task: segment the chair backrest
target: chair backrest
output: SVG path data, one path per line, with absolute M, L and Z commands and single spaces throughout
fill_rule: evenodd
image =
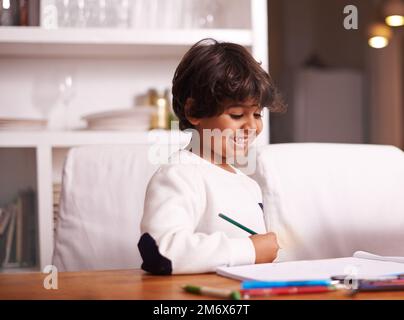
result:
M 147 146 L 95 146 L 73 148 L 69 152 L 64 166 L 60 210 L 56 231 L 53 264 L 57 266 L 59 271 L 68 271 L 102 269 L 116 269 L 139 268 L 141 263 L 141 258 L 137 247 L 137 243 L 140 236 L 140 221 L 143 211 L 145 191 L 149 180 L 159 165 L 149 163 Z
M 346 256 L 350 256 L 357 250 L 369 251 L 383 255 L 404 255 L 404 153 L 397 148 L 390 146 L 336 144 L 302 143 L 302 144 L 276 144 L 263 147 L 258 152 L 256 173 L 252 176 L 259 183 L 263 194 L 264 209 L 267 217 L 267 224 L 278 236 L 282 248 L 277 261 L 330 258 Z

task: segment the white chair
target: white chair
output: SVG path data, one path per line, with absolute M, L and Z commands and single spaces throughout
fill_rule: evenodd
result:
M 278 236 L 281 248 L 277 261 L 316 259 L 350 256 L 357 250 L 369 251 L 381 255 L 404 255 L 404 153 L 397 148 L 390 146 L 306 143 L 288 144 L 270 145 L 262 148 L 257 158 L 257 169 L 253 177 L 260 184 L 263 195 L 264 210 L 268 218 L 267 224 Z
M 56 232 L 53 264 L 57 266 L 59 271 L 70 271 L 104 269 L 118 269 L 139 268 L 141 264 L 141 258 L 137 246 L 140 235 L 140 220 L 142 216 L 145 192 L 148 181 L 158 166 L 149 164 L 147 146 L 95 146 L 74 148 L 70 150 L 64 166 L 60 212 Z

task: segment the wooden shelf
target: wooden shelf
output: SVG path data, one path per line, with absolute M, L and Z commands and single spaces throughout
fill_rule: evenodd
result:
M 251 47 L 253 43 L 252 31 L 248 29 L 213 29 L 163 30 L 156 29 L 152 30 L 95 28 L 81 29 L 72 28 L 46 29 L 39 27 L 0 27 L 0 56 L 42 56 L 72 57 L 99 56 L 117 56 L 128 57 L 151 56 L 177 56 L 186 52 L 189 46 L 202 39 L 210 37 L 222 41 L 236 42 L 247 47 Z
M 16 267 L 10 268 L 12 267 L 7 267 L 5 268 L 0 268 L 0 274 L 3 273 L 11 274 L 28 273 L 35 273 L 40 272 L 40 271 L 39 267 Z

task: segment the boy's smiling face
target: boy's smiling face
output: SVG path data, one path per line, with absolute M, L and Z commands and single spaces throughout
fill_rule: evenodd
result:
M 261 132 L 263 127 L 262 117 L 263 113 L 262 108 L 253 99 L 249 99 L 243 102 L 233 102 L 229 101 L 224 103 L 224 111 L 221 115 L 205 118 L 189 118 L 189 120 L 194 126 L 199 133 L 201 141 L 201 148 L 203 148 L 204 155 L 208 154 L 215 155 L 224 163 L 230 158 L 239 155 L 243 156 L 247 155 L 249 146 Z M 210 132 L 214 134 L 208 139 L 206 138 Z

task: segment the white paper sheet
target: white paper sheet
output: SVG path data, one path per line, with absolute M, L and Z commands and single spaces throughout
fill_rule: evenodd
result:
M 396 256 L 382 256 L 373 254 L 368 252 L 362 251 L 356 251 L 353 256 L 354 257 L 358 258 L 374 260 L 387 261 L 391 262 L 404 263 L 404 257 Z
M 280 281 L 295 280 L 305 280 L 328 279 L 332 276 L 341 275 L 349 275 L 352 279 L 366 277 L 373 277 L 385 275 L 399 274 L 404 273 L 404 264 L 393 262 L 389 262 L 351 257 L 344 258 L 317 260 L 310 260 L 251 265 L 228 267 L 220 267 L 216 269 L 217 274 L 227 277 L 240 280 Z

